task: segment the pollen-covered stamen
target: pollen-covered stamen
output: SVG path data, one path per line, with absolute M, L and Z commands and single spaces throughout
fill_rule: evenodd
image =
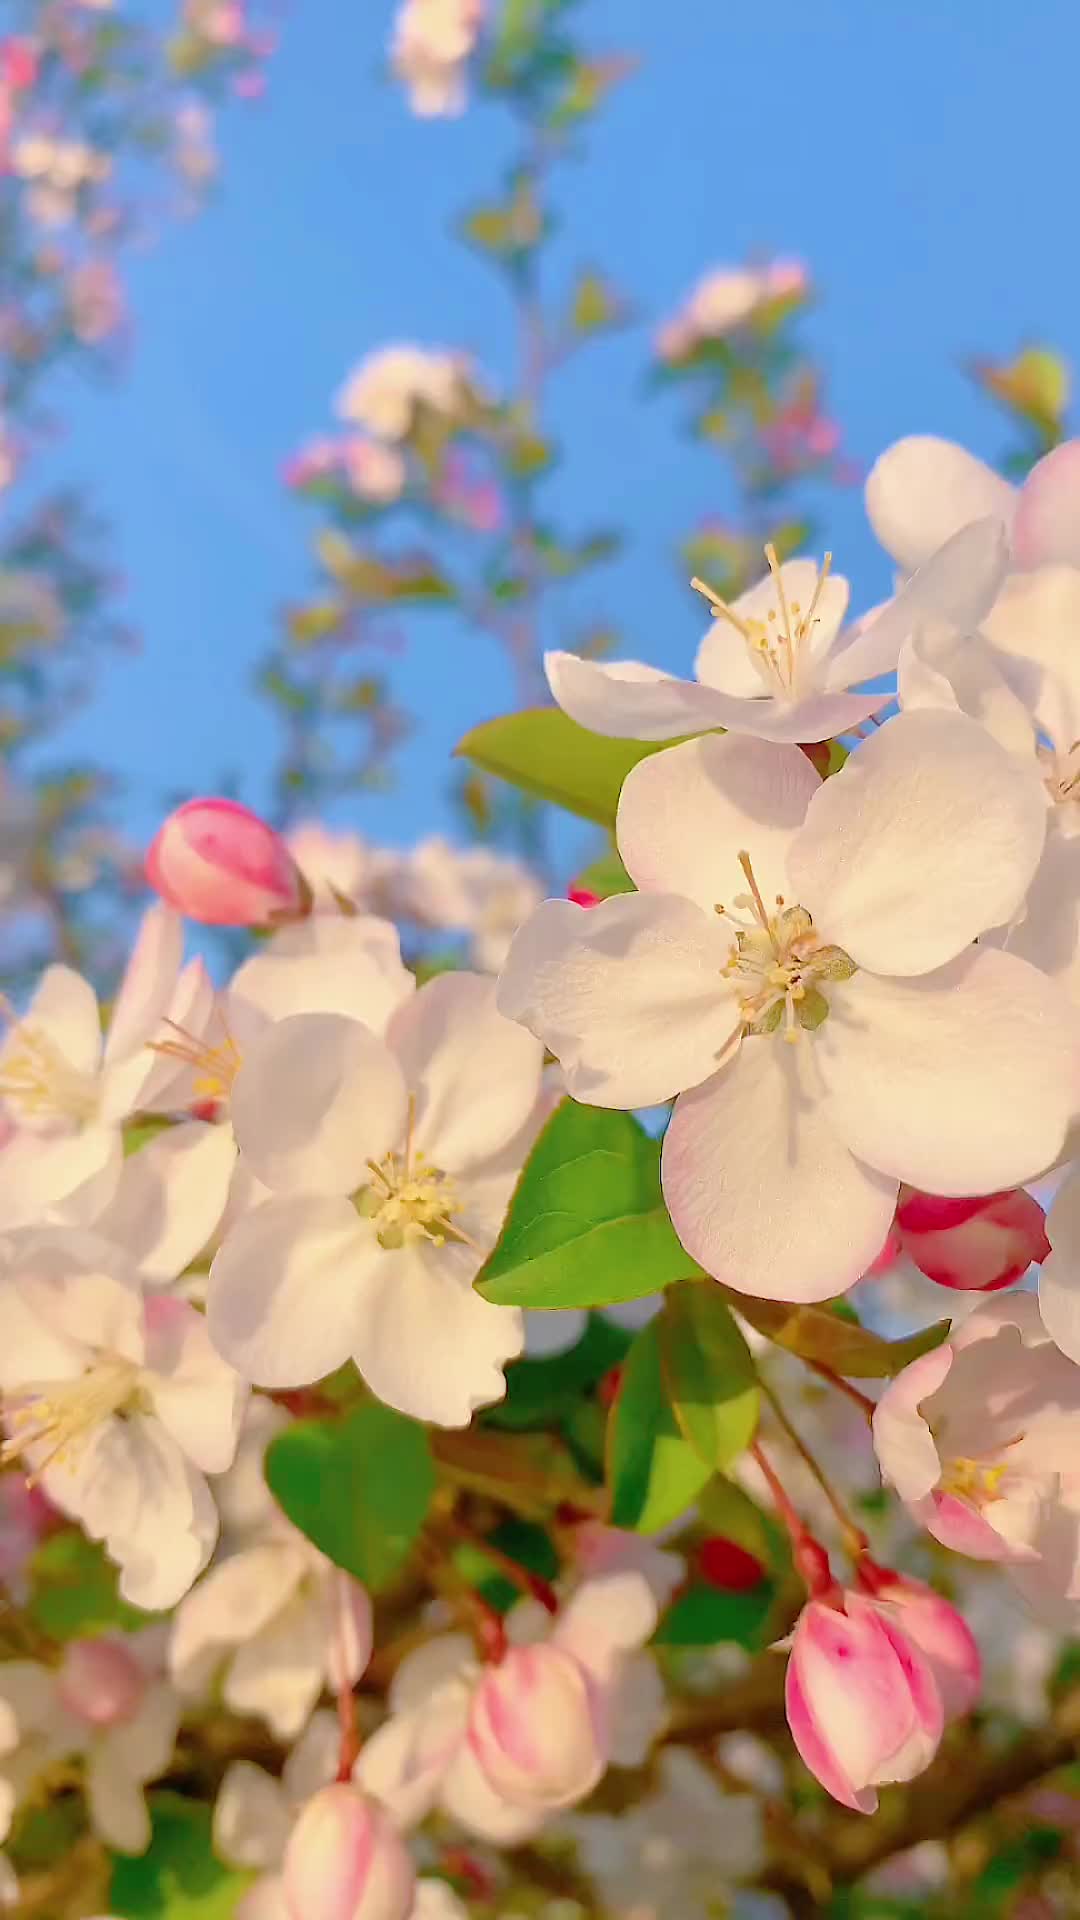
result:
M 194 1035 L 168 1018 L 162 1021 L 174 1037 L 149 1043 L 153 1051 L 178 1061 L 190 1068 L 194 1075 L 194 1096 L 197 1103 L 220 1103 L 230 1097 L 234 1081 L 242 1063 L 242 1055 L 222 1012 L 216 1016 L 222 1031 L 222 1039 L 215 1043 L 208 1035 Z
M 451 1241 L 475 1247 L 473 1240 L 454 1218 L 462 1206 L 454 1178 L 430 1162 L 415 1146 L 415 1098 L 410 1094 L 405 1142 L 402 1152 L 389 1151 L 380 1162 L 367 1161 L 374 1180 L 353 1197 L 358 1212 L 373 1223 L 379 1244 L 386 1250 L 397 1250 L 410 1242 L 426 1240 L 438 1248 Z
M 111 1416 L 133 1409 L 139 1402 L 139 1369 L 136 1363 L 122 1356 L 104 1355 L 84 1373 L 72 1380 L 35 1382 L 4 1396 L 3 1417 L 8 1437 L 0 1448 L 0 1462 L 6 1463 L 28 1449 L 45 1449 L 33 1462 L 32 1482 L 54 1461 L 72 1465 L 94 1430 Z
M 744 1030 L 749 1034 L 770 1034 L 782 1028 L 785 1040 L 797 1042 L 801 1030 L 814 1030 L 828 1017 L 829 1004 L 820 984 L 850 979 L 856 969 L 849 956 L 836 946 L 821 943 L 808 910 L 798 905 L 784 906 L 782 896 L 777 896 L 777 910 L 770 915 L 754 875 L 748 854 L 743 850 L 738 857 L 751 892 L 734 896 L 733 906 L 749 910 L 749 919 L 742 919 L 718 904 L 716 911 L 735 929 L 735 946 L 723 972 L 734 983 L 742 1011 Z
M 18 1122 L 29 1127 L 50 1127 L 60 1123 L 78 1127 L 93 1117 L 97 1102 L 97 1085 L 94 1077 L 74 1067 L 57 1043 L 35 1023 L 18 1017 L 10 1002 L 0 995 L 0 1015 L 10 1022 L 10 1034 L 0 1054 L 0 1097 Z
M 805 611 L 799 601 L 788 601 L 780 562 L 771 542 L 763 549 L 776 592 L 776 604 L 768 609 L 766 619 L 739 614 L 696 575 L 689 584 L 708 600 L 714 618 L 723 620 L 740 634 L 755 665 L 762 675 L 767 692 L 790 699 L 798 692 L 814 629 L 819 622 L 818 605 L 832 566 L 832 553 L 825 553 L 810 602 Z

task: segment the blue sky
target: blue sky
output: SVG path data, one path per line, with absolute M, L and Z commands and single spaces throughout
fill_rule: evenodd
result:
M 992 458 L 1007 435 L 959 371 L 968 351 L 1006 354 L 1034 336 L 1080 351 L 1080 267 L 1075 246 L 1075 92 L 1080 22 L 1059 0 L 872 0 L 772 0 L 768 8 L 698 0 L 586 0 L 580 23 L 594 46 L 632 51 L 641 63 L 598 121 L 585 163 L 565 170 L 553 278 L 564 285 L 581 262 L 599 262 L 637 303 L 640 325 L 571 366 L 554 393 L 553 423 L 569 450 L 550 497 L 561 522 L 624 524 L 629 553 L 590 587 L 584 610 L 623 625 L 627 652 L 685 670 L 699 634 L 671 558 L 678 535 L 723 499 L 715 463 L 679 437 L 676 404 L 642 393 L 648 334 L 706 266 L 772 250 L 805 258 L 821 291 L 808 334 L 823 356 L 850 452 L 864 464 L 902 432 L 944 432 Z M 128 828 L 147 835 L 165 794 L 201 790 L 230 768 L 254 805 L 264 796 L 277 730 L 249 684 L 282 601 L 305 590 L 308 515 L 281 487 L 280 464 L 301 441 L 331 423 L 331 396 L 359 356 L 392 338 L 466 347 L 499 379 L 512 367 L 512 323 L 495 281 L 448 233 L 461 203 L 483 196 L 507 149 L 503 116 L 483 107 L 456 123 L 414 121 L 382 66 L 393 0 L 292 0 L 265 102 L 232 110 L 223 129 L 224 189 L 211 211 L 129 263 L 136 353 L 122 386 L 75 395 L 59 466 L 91 489 L 109 518 L 143 652 L 108 663 L 97 698 L 71 728 L 71 746 L 107 759 L 123 778 Z M 510 704 L 510 689 L 489 646 L 424 616 L 411 622 L 397 686 L 421 725 L 399 760 L 396 792 L 357 802 L 350 817 L 371 836 L 402 842 L 443 821 L 448 752 L 465 726 Z M 859 489 L 830 497 L 825 532 L 860 601 L 881 594 L 889 572 L 865 525 Z

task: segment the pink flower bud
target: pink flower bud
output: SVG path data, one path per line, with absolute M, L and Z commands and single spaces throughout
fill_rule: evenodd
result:
M 148 882 L 168 904 L 191 919 L 212 925 L 261 926 L 304 911 L 307 894 L 305 883 L 283 839 L 253 812 L 236 802 L 222 798 L 194 798 L 167 817 L 151 845 L 145 864 Z
M 591 908 L 601 904 L 601 897 L 592 890 L 573 884 L 567 890 L 567 898 L 573 903 L 583 907 Z
M 1041 1262 L 1049 1252 L 1043 1208 L 1023 1188 L 967 1199 L 946 1198 L 906 1189 L 901 1192 L 894 1229 L 901 1251 L 934 1282 L 958 1290 L 996 1290 L 1019 1278 L 1032 1262 Z
M 604 1773 L 607 1758 L 598 1699 L 581 1663 L 570 1654 L 549 1644 L 511 1648 L 500 1663 L 487 1669 L 472 1697 L 467 1735 L 469 1746 L 492 1788 L 510 1804 L 531 1810 L 553 1809 L 573 1804 L 585 1796 Z
M 960 1613 L 931 1587 L 885 1568 L 867 1558 L 859 1565 L 860 1584 L 873 1600 L 883 1607 L 922 1653 L 933 1674 L 948 1719 L 962 1716 L 971 1710 L 980 1694 L 982 1678 L 981 1656 L 974 1636 Z
M 814 1598 L 805 1606 L 794 1630 L 786 1679 L 786 1712 L 793 1740 L 805 1764 L 835 1799 L 856 1811 L 871 1813 L 877 1808 L 877 1785 L 912 1779 L 929 1764 L 940 1742 L 945 1717 L 941 1696 L 931 1668 L 914 1639 L 901 1629 L 888 1611 L 858 1593 L 844 1591 L 833 1602 Z
M 296 1920 L 375 1920 L 407 1920 L 413 1904 L 415 1877 L 411 1858 L 386 1812 L 351 1783 L 339 1783 L 321 1789 L 303 1807 L 286 1844 L 283 1866 L 283 1880 L 286 1905 Z
M 61 1702 L 70 1713 L 90 1726 L 100 1728 L 115 1726 L 131 1719 L 141 1703 L 146 1685 L 146 1674 L 133 1654 L 118 1638 L 100 1637 L 72 1641 L 67 1646 L 57 1677 L 57 1693 Z

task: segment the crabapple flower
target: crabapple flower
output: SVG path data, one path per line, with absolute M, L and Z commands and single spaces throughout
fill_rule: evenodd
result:
M 127 1635 L 77 1639 L 67 1643 L 59 1667 L 46 1667 L 30 1661 L 0 1662 L 0 1703 L 14 1713 L 20 1742 L 14 1753 L 0 1760 L 0 1769 L 21 1799 L 42 1769 L 56 1760 L 76 1757 L 83 1762 L 90 1825 L 104 1842 L 122 1853 L 141 1854 L 150 1843 L 151 1829 L 142 1789 L 170 1766 L 180 1714 L 179 1703 L 170 1686 L 161 1679 L 147 1645 L 157 1635 Z
M 935 1283 L 958 1290 L 997 1290 L 1020 1278 L 1033 1262 L 1041 1262 L 1049 1251 L 1043 1209 L 1033 1195 L 1021 1188 L 967 1199 L 946 1198 L 909 1189 L 901 1190 L 890 1247 L 894 1256 L 904 1256 Z
M 688 358 L 702 342 L 722 339 L 740 330 L 780 302 L 798 300 L 807 292 L 808 278 L 805 266 L 799 261 L 778 259 L 760 267 L 749 266 L 715 268 L 702 278 L 678 313 L 663 324 L 656 338 L 656 350 L 661 359 L 676 364 Z
M 263 926 L 304 911 L 305 889 L 301 875 L 283 838 L 250 809 L 228 798 L 192 798 L 169 815 L 159 829 L 145 859 L 148 883 L 177 911 L 206 925 Z
M 643 1765 L 660 1720 L 643 1713 L 641 1650 L 656 1628 L 660 1610 L 649 1577 L 630 1566 L 583 1581 L 554 1622 L 530 1601 L 515 1607 L 505 1622 L 511 1644 L 500 1662 L 482 1668 L 468 1639 L 452 1635 L 432 1641 L 400 1663 L 390 1687 L 388 1720 L 364 1744 L 353 1775 L 405 1825 L 421 1820 L 436 1802 L 466 1829 L 497 1844 L 514 1845 L 534 1834 L 554 1807 L 570 1805 L 586 1793 L 608 1764 Z
M 842 628 L 849 595 L 848 581 L 831 573 L 829 555 L 821 567 L 805 558 L 778 564 L 773 548 L 766 549 L 770 575 L 729 605 L 701 586 L 713 607 L 713 623 L 698 651 L 692 682 L 635 661 L 594 662 L 568 652 L 548 652 L 544 664 L 551 690 L 559 706 L 578 724 L 603 735 L 658 741 L 722 728 L 778 742 L 818 742 L 851 730 L 893 698 L 888 691 L 855 693 L 848 690 L 894 670 L 905 637 L 940 608 L 962 623 L 975 623 L 995 597 L 1003 573 L 1004 555 L 999 522 L 989 520 L 965 529 L 930 559 L 893 601 L 852 629 Z
M 834 1799 L 855 1811 L 872 1814 L 878 1805 L 877 1786 L 912 1779 L 926 1768 L 938 1748 L 945 1723 L 943 1702 L 930 1665 L 913 1638 L 887 1612 L 859 1592 L 834 1590 L 831 1596 L 811 1599 L 800 1614 L 793 1633 L 785 1686 L 785 1706 L 792 1737 L 802 1760 Z
M 61 1206 L 89 1219 L 109 1198 L 122 1169 L 122 1123 L 138 1106 L 157 1063 L 150 1047 L 171 1004 L 181 960 L 181 928 L 175 914 L 159 905 L 145 915 L 103 1040 L 100 1008 L 93 987 L 76 971 L 60 964 L 47 967 L 24 1015 L 0 1000 L 9 1027 L 0 1049 L 0 1227 L 4 1230 L 37 1223 Z
M 226 1704 L 235 1712 L 263 1717 L 277 1738 L 291 1742 L 309 1722 L 321 1693 L 355 1685 L 367 1666 L 372 1646 L 372 1607 L 364 1589 L 324 1557 L 281 1513 L 263 1478 L 263 1457 L 267 1440 L 287 1421 L 284 1412 L 265 1400 L 252 1399 L 234 1464 L 213 1488 L 223 1530 L 222 1552 L 207 1573 L 178 1604 L 169 1638 L 168 1659 L 174 1683 L 186 1697 L 202 1697 L 216 1681 Z
M 471 961 L 479 970 L 496 972 L 505 960 L 513 934 L 544 897 L 533 870 L 519 860 L 484 847 L 457 849 L 441 836 L 431 836 L 417 844 L 400 862 L 391 890 L 395 912 L 426 927 L 465 932 L 471 936 Z
M 909 436 L 894 443 L 878 459 L 867 478 L 865 494 L 868 517 L 881 544 L 905 574 L 921 567 L 943 543 L 971 522 L 993 515 L 1009 530 L 1014 566 L 1027 569 L 1058 561 L 1080 565 L 1080 441 L 1072 440 L 1054 449 L 1036 464 L 1021 487 L 1014 487 L 989 466 L 953 442 L 934 436 Z
M 287 836 L 287 844 L 312 893 L 315 911 L 339 911 L 342 897 L 361 914 L 386 912 L 386 884 L 392 879 L 399 857 L 395 852 L 371 845 L 354 831 L 330 831 L 316 820 L 303 821 Z
M 889 1235 L 900 1181 L 963 1196 L 1017 1183 L 1046 1168 L 1060 1148 L 1074 1097 L 1068 1005 L 1027 961 L 971 946 L 978 932 L 1007 920 L 1022 900 L 1043 846 L 1044 806 L 1027 773 L 965 715 L 917 713 L 891 720 L 824 784 L 800 750 L 737 736 L 694 740 L 642 760 L 624 781 L 617 815 L 618 850 L 639 891 L 587 909 L 548 900 L 517 935 L 497 989 L 500 1008 L 535 1032 L 561 1062 L 571 1095 L 592 1104 L 633 1109 L 679 1096 L 663 1142 L 661 1175 L 665 1200 L 681 1242 L 705 1270 L 739 1291 L 786 1300 L 819 1300 L 851 1286 L 870 1266 Z
M 120 1566 L 119 1592 L 135 1605 L 154 1610 L 174 1605 L 208 1561 L 218 1534 L 218 1517 L 204 1475 L 225 1470 L 233 1458 L 246 1388 L 211 1345 L 203 1317 L 179 1298 L 144 1297 L 138 1274 L 122 1251 L 89 1231 L 55 1228 L 10 1237 L 0 1285 L 5 1341 L 0 1351 L 0 1389 L 8 1459 L 19 1456 L 55 1506 L 80 1522 Z
M 473 1291 L 472 1280 L 494 1242 L 527 1147 L 529 1122 L 540 1096 L 542 1049 L 496 1010 L 493 984 L 475 975 L 460 973 L 434 978 L 392 1016 L 384 1042 L 362 1023 L 329 1014 L 300 1015 L 277 1022 L 248 1053 L 232 1091 L 232 1120 L 244 1165 L 272 1194 L 232 1226 L 211 1266 L 207 1302 L 210 1332 L 219 1349 L 257 1384 L 281 1387 L 313 1383 L 352 1358 L 374 1394 L 400 1411 L 447 1426 L 466 1425 L 475 1407 L 502 1398 L 504 1363 L 522 1350 L 522 1319 L 517 1309 L 492 1306 Z
M 468 361 L 462 356 L 403 343 L 380 350 L 364 358 L 348 377 L 337 399 L 337 410 L 341 418 L 374 434 L 378 438 L 392 442 L 404 440 L 410 433 L 417 408 L 422 405 L 438 414 L 456 418 L 473 390 Z
M 390 56 L 395 73 L 407 86 L 412 110 L 420 117 L 443 117 L 460 115 L 466 104 L 467 66 L 483 21 L 486 0 L 404 0 L 395 19 Z
M 387 1813 L 352 1783 L 335 1783 L 319 1790 L 301 1811 L 285 1846 L 283 1880 L 286 1903 L 297 1920 L 318 1914 L 321 1920 L 406 1920 L 412 1909 L 416 1878 L 410 1856 Z
M 1003 1562 L 1032 1598 L 1060 1602 L 1080 1598 L 1075 1481 L 1070 1465 L 1080 1441 L 1080 1369 L 1053 1345 L 1033 1296 L 1015 1292 L 985 1300 L 953 1330 L 945 1343 L 910 1364 L 886 1387 L 873 1418 L 874 1443 L 881 1471 L 917 1521 L 946 1546 L 976 1559 Z

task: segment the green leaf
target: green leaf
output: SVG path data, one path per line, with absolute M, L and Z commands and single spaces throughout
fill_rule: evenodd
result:
M 722 1474 L 718 1474 L 707 1485 L 697 1503 L 700 1522 L 709 1535 L 732 1541 L 774 1572 L 786 1572 L 790 1564 L 790 1553 L 787 1539 L 781 1527 L 755 1503 L 742 1488 Z
M 655 1644 L 676 1647 L 733 1643 L 755 1650 L 762 1644 L 762 1633 L 769 1619 L 775 1597 L 775 1586 L 767 1579 L 752 1589 L 741 1592 L 725 1592 L 704 1584 L 692 1586 L 674 1600 L 655 1637 Z
M 611 1499 L 611 1525 L 647 1532 L 657 1531 L 687 1510 L 709 1478 L 712 1471 L 680 1433 L 665 1390 L 657 1322 L 651 1322 L 637 1335 L 627 1359 L 620 1388 L 608 1422 L 607 1478 Z
M 542 799 L 611 829 L 614 825 L 618 798 L 625 776 L 640 760 L 674 742 L 647 743 L 610 739 L 580 728 L 557 708 L 518 712 L 485 723 L 469 732 L 455 750 L 488 772 Z
M 560 1105 L 542 1131 L 519 1179 L 500 1238 L 476 1281 L 478 1291 L 489 1301 L 538 1309 L 597 1306 L 638 1298 L 699 1271 L 677 1239 L 661 1196 L 659 1172 L 660 1147 L 629 1114 L 580 1105 L 569 1099 Z
M 148 1851 L 140 1858 L 116 1857 L 109 1897 L 110 1910 L 130 1920 L 231 1920 L 236 1904 L 255 1876 L 229 1869 L 216 1859 L 211 1844 L 211 1809 L 166 1791 L 151 1795 L 152 1837 Z
M 660 1347 L 665 1383 L 678 1426 L 695 1451 L 712 1469 L 723 1470 L 749 1445 L 758 1423 L 759 1397 L 755 1367 L 746 1342 L 714 1281 L 684 1282 L 668 1290 L 659 1322 Z
M 755 1329 L 776 1344 L 806 1360 L 820 1362 L 839 1374 L 853 1378 L 890 1378 L 918 1357 L 940 1345 L 950 1330 L 950 1320 L 942 1320 L 902 1339 L 889 1341 L 861 1326 L 858 1322 L 819 1306 L 799 1306 L 740 1295 L 732 1290 L 722 1289 L 731 1305 Z
M 159 1617 L 136 1608 L 120 1599 L 117 1592 L 118 1573 L 99 1543 L 88 1540 L 82 1532 L 73 1528 L 53 1534 L 36 1548 L 29 1567 L 31 1588 L 28 1610 L 34 1623 L 51 1638 L 62 1641 L 109 1631 L 138 1631 Z
M 635 891 L 634 886 L 616 849 L 612 846 L 610 850 L 591 863 L 576 876 L 574 886 L 594 893 L 601 899 Z
M 517 1360 L 506 1369 L 507 1392 L 504 1400 L 483 1412 L 483 1424 L 518 1431 L 556 1426 L 601 1379 L 623 1361 L 632 1337 L 600 1314 L 592 1314 L 580 1340 L 568 1351 L 545 1358 Z
M 335 1563 L 376 1591 L 387 1585 L 400 1568 L 421 1531 L 435 1485 L 435 1473 L 424 1428 L 391 1409 L 374 1403 L 360 1407 L 342 1420 L 299 1420 L 275 1437 L 267 1451 L 265 1471 L 268 1484 L 287 1517 Z

